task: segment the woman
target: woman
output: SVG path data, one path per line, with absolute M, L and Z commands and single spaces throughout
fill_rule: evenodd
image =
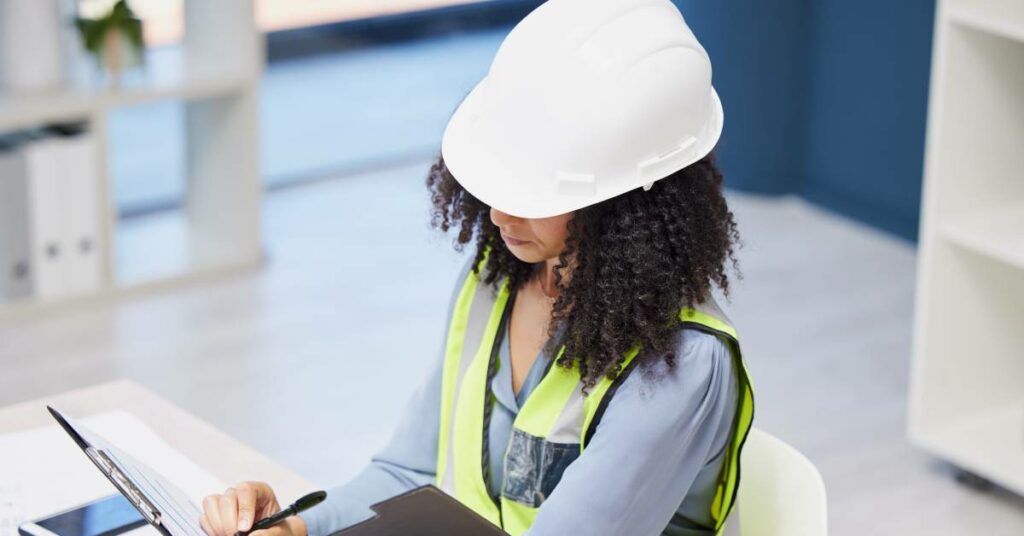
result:
M 735 331 L 710 294 L 714 286 L 729 294 L 728 263 L 739 235 L 722 193 L 722 176 L 711 152 L 721 132 L 722 108 L 710 83 L 710 62 L 670 0 L 550 0 L 525 18 L 504 41 L 487 76 L 464 100 L 446 128 L 441 153 L 426 179 L 434 204 L 433 225 L 443 231 L 456 230 L 456 250 L 472 242 L 476 249 L 450 299 L 448 333 L 440 362 L 413 398 L 391 441 L 353 481 L 329 491 L 326 502 L 257 536 L 324 536 L 373 516 L 368 506 L 421 485 L 434 484 L 510 534 L 540 536 L 573 534 L 690 535 L 723 533 L 738 485 L 740 449 L 751 424 L 753 403 Z M 203 528 L 213 536 L 227 536 L 280 509 L 268 484 L 248 481 L 204 500 Z

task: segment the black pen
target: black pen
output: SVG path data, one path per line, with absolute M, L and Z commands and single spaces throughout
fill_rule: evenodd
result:
M 325 491 L 316 491 L 300 498 L 293 504 L 281 511 L 258 521 L 253 525 L 249 531 L 240 531 L 235 533 L 235 536 L 244 536 L 252 532 L 269 528 L 291 516 L 295 515 L 312 507 L 323 501 L 327 495 Z

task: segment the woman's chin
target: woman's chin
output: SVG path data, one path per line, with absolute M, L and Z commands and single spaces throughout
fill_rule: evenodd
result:
M 536 251 L 532 246 L 534 244 L 530 243 L 519 245 L 511 245 L 506 242 L 505 246 L 516 258 L 523 262 L 531 264 L 545 260 Z

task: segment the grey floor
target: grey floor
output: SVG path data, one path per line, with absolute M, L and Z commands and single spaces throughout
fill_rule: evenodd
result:
M 387 437 L 407 395 L 440 352 L 446 301 L 461 259 L 451 251 L 448 240 L 428 230 L 423 178 L 428 162 L 279 191 L 268 197 L 265 228 L 271 260 L 263 271 L 183 289 L 0 323 L 0 405 L 116 378 L 130 377 L 325 486 L 351 476 Z M 769 198 L 729 193 L 746 245 L 740 252 L 744 279 L 736 284 L 733 301 L 725 306 L 738 325 L 756 386 L 758 406 L 756 424 L 803 450 L 823 472 L 829 492 L 831 534 L 841 536 L 879 534 L 1019 536 L 1024 533 L 1024 500 L 1005 492 L 977 493 L 954 484 L 948 468 L 909 445 L 903 436 L 915 262 L 915 250 L 908 244 L 821 211 L 795 198 Z

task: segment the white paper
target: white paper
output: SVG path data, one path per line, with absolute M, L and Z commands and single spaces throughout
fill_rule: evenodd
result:
M 54 425 L 0 436 L 0 536 L 15 536 L 19 524 L 113 494 L 118 492 L 67 434 L 55 422 Z M 163 475 L 184 492 L 198 508 L 204 496 L 222 491 L 226 485 L 177 451 L 135 416 L 122 410 L 98 415 L 77 421 L 133 457 Z M 130 534 L 158 535 L 157 530 L 147 526 Z

